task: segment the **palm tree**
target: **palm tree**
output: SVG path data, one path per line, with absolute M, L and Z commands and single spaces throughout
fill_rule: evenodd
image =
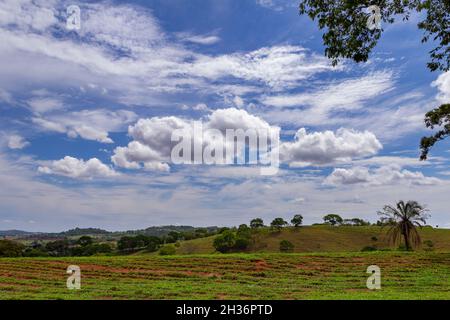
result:
M 405 203 L 404 201 L 400 201 L 394 206 L 386 205 L 383 210 L 378 212 L 381 217 L 381 221 L 386 223 L 390 227 L 388 231 L 389 240 L 394 244 L 398 243 L 401 237 L 404 239 L 406 250 L 409 250 L 420 245 L 421 243 L 421 239 L 417 227 L 421 227 L 426 224 L 426 220 L 430 216 L 425 212 L 429 211 L 426 208 L 415 201 L 409 201 Z

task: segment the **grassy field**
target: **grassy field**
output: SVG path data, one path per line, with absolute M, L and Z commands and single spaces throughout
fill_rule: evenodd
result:
M 201 255 L 189 255 L 164 257 L 145 255 L 106 257 L 64 258 L 0 258 L 0 299 L 7 299 L 450 299 L 450 252 L 382 252 L 366 253 L 345 253 L 281 254 L 274 253 L 223 255 L 219 254 Z M 67 290 L 66 285 L 66 267 L 71 264 L 80 266 L 82 274 L 82 290 Z M 366 289 L 367 266 L 377 264 L 382 271 L 382 289 L 377 292 Z
M 311 252 L 356 252 L 367 246 L 375 246 L 379 249 L 387 249 L 393 247 L 387 242 L 386 231 L 388 230 L 377 226 L 349 227 L 344 226 L 336 227 L 321 225 L 316 226 L 305 226 L 298 229 L 292 228 L 286 228 L 280 232 L 272 232 L 268 229 L 261 230 L 259 235 L 256 238 L 255 244 L 249 248 L 248 252 L 259 253 L 279 252 L 279 244 L 281 240 L 288 240 L 294 244 L 294 252 L 300 253 Z M 420 232 L 423 241 L 430 240 L 434 243 L 434 250 L 450 252 L 450 229 L 445 229 L 423 228 Z M 214 237 L 208 237 L 182 242 L 177 250 L 177 254 L 209 254 L 215 251 L 213 244 Z M 377 241 L 372 240 L 373 236 L 377 238 Z

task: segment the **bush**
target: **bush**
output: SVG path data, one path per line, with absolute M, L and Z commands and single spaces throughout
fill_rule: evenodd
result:
M 159 255 L 172 255 L 176 254 L 176 249 L 174 245 L 172 244 L 168 244 L 170 245 L 166 245 L 160 248 L 159 253 Z
M 117 246 L 119 250 L 127 251 L 131 251 L 136 250 L 145 249 L 149 251 L 156 251 L 159 247 L 161 241 L 158 237 L 152 236 L 138 235 L 134 237 L 124 236 L 118 241 Z
M 373 246 L 366 246 L 360 251 L 364 252 L 368 252 L 377 251 L 377 248 Z
M 77 244 L 81 246 L 87 246 L 92 244 L 93 243 L 93 239 L 89 236 L 83 236 L 78 239 Z
M 90 256 L 98 254 L 107 254 L 112 252 L 112 247 L 108 244 L 104 243 L 98 244 L 100 243 L 94 243 L 89 245 L 73 247 L 71 250 L 71 255 L 76 256 Z
M 149 252 L 153 252 L 157 251 L 160 247 L 160 243 L 155 241 L 151 241 L 146 247 L 145 250 Z
M 224 230 L 220 235 L 215 238 L 213 244 L 216 250 L 222 253 L 225 253 L 231 251 L 235 245 L 236 241 L 236 237 L 234 233 L 230 230 Z
M 280 240 L 280 251 L 283 252 L 292 252 L 294 250 L 294 246 L 290 241 L 286 240 L 282 240 L 281 242 Z
M 237 237 L 234 245 L 233 248 L 237 250 L 243 250 L 247 249 L 250 243 L 250 239 L 245 237 Z
M 25 248 L 23 244 L 14 241 L 8 240 L 0 240 L 0 257 L 17 257 L 22 256 L 22 252 L 24 248 Z
M 45 245 L 45 249 L 49 254 L 51 256 L 70 256 L 71 253 L 69 240 L 65 239 L 63 240 L 58 240 L 50 242 L 49 242 Z
M 434 250 L 434 245 L 433 241 L 429 240 L 425 240 L 423 243 L 426 247 L 423 249 L 426 251 L 430 251 Z
M 41 249 L 28 248 L 21 254 L 25 257 L 47 257 L 48 255 L 49 254 L 45 251 L 44 251 Z

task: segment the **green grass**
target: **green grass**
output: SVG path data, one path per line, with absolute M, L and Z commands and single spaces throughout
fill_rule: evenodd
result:
M 322 253 L 282 254 L 274 253 L 221 255 L 223 254 L 173 256 L 167 257 L 144 255 L 105 257 L 61 258 L 0 258 L 0 299 L 7 299 L 450 299 L 450 252 L 377 252 L 365 253 L 355 252 L 353 253 Z M 73 291 L 66 288 L 66 267 L 71 264 L 80 265 L 82 274 L 82 290 Z M 367 267 L 374 264 L 379 265 L 382 273 L 382 291 L 373 291 L 366 289 Z
M 296 229 L 291 227 L 285 229 L 280 232 L 272 232 L 268 229 L 261 230 L 256 238 L 256 244 L 249 248 L 246 252 L 269 253 L 279 252 L 279 244 L 281 240 L 288 240 L 294 244 L 294 252 L 300 253 L 311 252 L 356 252 L 367 246 L 375 246 L 379 249 L 389 249 L 393 247 L 388 243 L 386 235 L 387 228 L 383 228 L 375 226 L 359 227 L 349 227 L 345 226 L 337 227 L 320 225 L 316 226 L 306 226 Z M 430 240 L 434 242 L 434 251 L 450 251 L 450 229 L 435 229 L 428 227 L 420 230 L 422 240 Z M 181 242 L 177 252 L 179 254 L 209 254 L 215 251 L 212 244 L 214 237 L 210 237 Z M 376 241 L 370 240 L 374 236 L 379 240 Z

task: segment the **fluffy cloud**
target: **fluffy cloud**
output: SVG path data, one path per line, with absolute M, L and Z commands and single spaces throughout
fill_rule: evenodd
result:
M 17 1 L 5 0 L 0 3 L 0 26 L 5 27 L 12 25 L 23 30 L 43 31 L 56 23 L 57 21 L 53 8 L 56 2 L 51 0 L 34 2 L 35 1 Z
M 375 186 L 380 185 L 407 184 L 410 185 L 432 185 L 440 183 L 439 179 L 432 177 L 427 177 L 423 175 L 423 173 L 417 171 L 413 172 L 405 169 L 402 170 L 399 166 L 386 166 L 370 170 L 364 167 L 356 167 L 348 169 L 339 168 L 335 169 L 325 180 L 325 184 L 334 186 L 343 185 L 362 184 Z
M 133 112 L 125 110 L 110 111 L 103 109 L 96 110 L 83 110 L 74 112 L 59 114 L 54 114 L 44 117 L 36 117 L 31 120 L 42 129 L 48 131 L 52 131 L 60 133 L 65 133 L 72 138 L 80 137 L 84 139 L 98 141 L 104 143 L 113 143 L 112 139 L 108 137 L 108 132 L 121 131 L 125 125 L 136 120 L 136 114 Z
M 112 157 L 112 161 L 116 166 L 131 169 L 137 169 L 143 166 L 147 169 L 168 170 L 168 164 L 173 146 L 178 142 L 171 141 L 172 133 L 176 130 L 184 130 L 191 133 L 193 126 L 193 120 L 187 120 L 172 116 L 170 117 L 156 117 L 148 119 L 141 119 L 134 125 L 129 127 L 128 133 L 134 139 L 125 147 L 117 147 Z M 253 129 L 257 131 L 263 131 L 268 134 L 272 133 L 278 135 L 279 131 L 279 127 L 273 127 L 263 120 L 250 114 L 244 110 L 240 110 L 233 108 L 216 110 L 206 117 L 202 125 L 205 134 L 201 137 L 194 136 L 193 139 L 201 139 L 204 146 L 208 145 L 213 146 L 217 142 L 214 136 L 206 134 L 208 129 L 215 129 L 225 134 L 227 129 L 240 129 L 244 130 Z
M 249 129 L 262 130 L 269 132 L 273 130 L 278 131 L 280 128 L 270 126 L 266 121 L 256 116 L 250 114 L 246 111 L 241 109 L 231 108 L 221 109 L 215 110 L 212 114 L 208 116 L 206 124 L 208 128 L 218 129 L 224 133 L 226 129 L 235 129 L 233 130 L 241 129 L 245 130 Z
M 383 147 L 373 133 L 367 131 L 361 132 L 345 129 L 340 129 L 335 132 L 330 131 L 307 133 L 303 127 L 296 133 L 294 142 L 283 142 L 280 146 L 280 152 L 281 160 L 287 162 L 292 166 L 319 166 L 330 165 L 340 162 L 347 162 L 353 159 L 367 157 L 375 154 Z M 145 167 L 167 170 L 171 152 L 175 143 L 170 140 L 174 130 L 181 130 L 192 131 L 193 121 L 171 116 L 173 117 L 156 117 L 148 119 L 141 119 L 134 125 L 129 127 L 129 135 L 134 139 L 125 147 L 117 147 L 112 158 L 113 163 L 119 167 L 134 169 Z M 280 127 L 272 126 L 264 120 L 241 109 L 229 108 L 216 110 L 206 117 L 202 123 L 204 130 L 213 129 L 218 130 L 224 135 L 227 129 L 236 130 L 240 129 L 244 130 L 253 129 L 259 132 L 279 137 Z M 203 145 L 213 146 L 216 142 L 212 136 L 205 134 L 202 141 Z
M 12 135 L 7 138 L 7 144 L 10 149 L 22 149 L 30 144 L 29 143 L 29 142 L 25 140 L 22 136 L 16 135 Z
M 143 166 L 148 169 L 156 169 L 166 171 L 170 168 L 165 162 L 168 163 L 173 144 L 171 141 L 172 132 L 177 129 L 189 128 L 189 122 L 176 117 L 157 117 L 149 119 L 141 119 L 134 125 L 129 127 L 128 133 L 135 140 L 130 142 L 127 147 L 118 147 L 114 150 L 114 154 L 111 159 L 116 166 L 132 169 L 137 169 Z
M 291 166 L 329 165 L 338 162 L 349 161 L 354 158 L 360 158 L 370 156 L 375 154 L 382 148 L 381 144 L 373 133 L 367 131 L 361 132 L 341 128 L 335 132 L 330 131 L 307 133 L 306 128 L 300 128 L 295 135 L 295 141 L 282 143 L 280 147 L 280 154 L 283 161 L 289 162 Z
M 37 97 L 30 99 L 27 103 L 34 113 L 45 113 L 51 111 L 62 109 L 63 107 L 62 101 L 58 99 L 47 97 Z
M 440 102 L 441 103 L 448 103 L 450 99 L 450 72 L 446 72 L 442 74 L 431 84 L 439 89 L 439 93 L 437 97 L 437 98 Z
M 40 166 L 38 169 L 39 172 L 45 174 L 50 174 L 64 176 L 72 178 L 81 179 L 104 178 L 116 176 L 117 174 L 114 170 L 109 167 L 96 158 L 93 158 L 86 161 L 68 156 L 67 156 L 60 160 L 54 161 L 48 166 Z

